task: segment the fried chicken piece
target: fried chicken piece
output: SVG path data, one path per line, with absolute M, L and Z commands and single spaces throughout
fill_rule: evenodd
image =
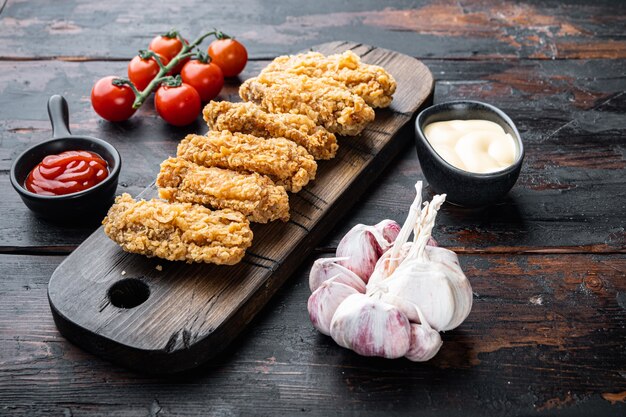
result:
M 207 168 L 181 158 L 169 158 L 163 162 L 156 183 L 159 188 L 159 196 L 166 200 L 199 204 L 218 209 L 229 208 L 240 212 L 247 216 L 250 221 L 264 223 L 279 219 L 285 221 L 289 220 L 289 202 L 287 193 L 282 186 L 276 186 L 270 178 L 256 173 L 240 173 L 225 169 L 213 167 Z
M 351 136 L 357 135 L 365 128 L 366 124 L 374 119 L 374 110 L 359 96 L 350 92 L 344 85 L 330 78 L 314 78 L 303 75 L 296 75 L 283 72 L 267 72 L 246 81 L 240 86 L 239 93 L 242 99 L 256 103 L 265 110 L 271 113 L 286 113 L 306 115 L 317 124 L 323 126 L 332 133 Z
M 270 177 L 276 185 L 281 185 L 288 191 L 297 192 L 311 180 L 315 178 L 317 165 L 312 156 L 302 147 L 284 138 L 273 138 L 267 139 L 241 133 L 233 133 L 225 131 L 210 131 L 204 136 L 191 134 L 186 136 L 178 145 L 177 156 L 203 166 L 224 168 L 240 172 L 255 172 Z
M 325 56 L 318 52 L 286 56 L 280 56 L 273 60 L 262 72 L 284 71 L 291 74 L 304 75 L 311 77 L 329 77 L 345 85 L 349 90 L 363 98 L 367 104 L 374 108 L 387 107 L 391 104 L 393 95 L 397 86 L 395 78 L 380 66 L 362 63 L 358 55 L 351 51 L 345 51 L 344 53 Z
M 303 115 L 285 113 L 281 114 L 268 113 L 253 103 L 248 102 L 242 103 L 233 103 L 224 101 L 218 102 L 212 101 L 204 107 L 203 114 L 205 120 L 211 129 L 216 131 L 227 130 L 234 132 L 239 132 L 267 138 L 278 137 L 284 137 L 302 146 L 316 159 L 330 159 L 334 157 L 338 148 L 336 137 L 321 126 L 317 126 L 313 120 Z
M 249 226 L 249 222 L 243 214 L 229 209 L 212 211 L 205 207 L 188 203 L 170 203 L 156 199 L 135 201 L 129 194 L 125 193 L 118 197 L 103 221 L 105 234 L 128 252 L 175 261 L 200 262 L 231 265 L 239 262 L 245 254 L 245 249 L 251 245 L 253 236 Z

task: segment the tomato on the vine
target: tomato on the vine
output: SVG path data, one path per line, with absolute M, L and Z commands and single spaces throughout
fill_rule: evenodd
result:
M 183 82 L 192 86 L 199 94 L 202 101 L 207 102 L 215 98 L 220 92 L 224 84 L 224 76 L 222 71 L 219 66 L 211 62 L 203 62 L 202 56 L 200 59 L 192 60 L 185 64 L 180 74 Z
M 187 125 L 196 120 L 201 110 L 201 98 L 197 91 L 191 86 L 182 82 L 179 86 L 169 86 L 165 84 L 159 87 L 155 95 L 155 106 L 159 115 L 170 124 L 177 126 L 182 126 Z
M 153 38 L 149 45 L 149 49 L 158 54 L 165 57 L 170 61 L 182 50 L 183 46 L 182 42 L 175 36 L 170 36 L 166 35 L 160 35 Z M 178 74 L 189 58 L 185 58 L 170 72 L 173 74 Z
M 154 57 L 151 57 L 147 59 L 143 59 L 141 53 L 131 60 L 128 65 L 128 77 L 138 90 L 143 91 L 159 72 L 160 68 Z M 156 53 L 164 66 L 168 64 L 169 59 L 160 54 Z
M 241 43 L 234 39 L 230 38 L 218 38 L 211 43 L 208 48 L 208 53 L 214 63 L 218 65 L 222 70 L 224 76 L 229 77 L 235 76 L 242 72 L 248 60 L 247 50 Z
M 92 90 L 91 95 L 91 100 L 92 106 L 98 115 L 104 119 L 114 122 L 128 120 L 137 110 L 132 107 L 135 100 L 135 94 L 129 85 L 114 85 L 112 81 L 118 77 L 112 76 L 108 76 L 97 81 Z

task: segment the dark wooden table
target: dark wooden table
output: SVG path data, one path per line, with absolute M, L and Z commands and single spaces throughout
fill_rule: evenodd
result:
M 0 415 L 128 416 L 205 415 L 454 415 L 625 415 L 626 387 L 626 3 L 607 1 L 561 3 L 557 1 L 500 4 L 483 0 L 358 2 L 316 1 L 235 2 L 175 1 L 157 6 L 148 1 L 0 1 L 0 363 Z M 225 353 L 192 373 L 166 378 L 144 377 L 119 368 L 78 349 L 61 337 L 54 326 L 46 297 L 46 284 L 55 267 L 97 226 L 59 227 L 38 220 L 27 210 L 9 184 L 9 164 L 24 148 L 51 136 L 45 105 L 50 94 L 63 94 L 69 100 L 73 132 L 103 137 L 119 149 L 125 162 L 118 191 L 137 194 L 154 180 L 160 161 L 174 152 L 177 141 L 187 132 L 205 130 L 202 122 L 181 130 L 165 125 L 149 104 L 127 123 L 109 124 L 99 119 L 90 108 L 89 93 L 93 82 L 101 76 L 126 73 L 126 61 L 152 37 L 174 26 L 191 37 L 214 25 L 245 42 L 252 58 L 241 78 L 255 75 L 272 57 L 333 39 L 363 42 L 413 55 L 428 65 L 436 79 L 434 102 L 465 98 L 485 100 L 505 110 L 518 124 L 528 153 L 519 181 L 504 202 L 483 210 L 467 210 L 444 205 L 434 234 L 440 242 L 456 251 L 475 291 L 473 312 L 462 326 L 443 335 L 444 345 L 436 359 L 424 364 L 359 357 L 316 332 L 309 323 L 306 307 L 310 258 Z M 414 148 L 410 147 L 378 179 L 367 194 L 315 252 L 332 253 L 338 240 L 355 223 L 373 223 L 386 216 L 401 222 L 413 196 L 411 185 L 422 175 Z M 232 80 L 221 96 L 225 99 L 235 96 L 237 82 Z

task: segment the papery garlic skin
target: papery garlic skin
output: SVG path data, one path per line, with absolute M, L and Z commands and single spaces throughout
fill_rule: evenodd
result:
M 450 322 L 443 330 L 450 330 L 459 326 L 470 314 L 473 303 L 473 292 L 469 281 L 460 266 L 456 253 L 447 249 L 439 247 L 426 247 L 425 251 L 425 255 L 430 261 L 439 265 L 446 275 L 452 284 L 453 291 L 453 295 L 455 299 L 455 312 Z
M 376 356 L 388 358 L 398 358 L 406 355 L 410 346 L 411 330 L 409 320 L 399 309 L 387 303 L 362 294 L 349 295 L 339 306 L 332 319 L 330 327 L 330 335 L 340 346 L 350 349 L 363 356 Z
M 396 239 L 402 227 L 396 222 L 392 220 L 386 219 L 373 226 L 377 231 L 382 234 L 383 238 L 391 245 Z
M 423 326 L 424 325 L 412 323 L 411 326 L 410 347 L 405 356 L 409 360 L 417 362 L 421 362 L 428 361 L 436 355 L 440 349 L 443 343 L 440 334 L 432 328 Z
M 372 290 L 383 280 L 387 278 L 393 271 L 391 265 L 391 260 L 393 255 L 392 251 L 388 250 L 378 260 L 366 286 L 368 292 Z M 411 247 L 412 242 L 406 242 L 398 252 L 398 256 L 394 259 L 396 264 L 400 264 L 406 257 Z
M 419 307 L 424 315 L 427 322 L 435 329 L 439 331 L 446 330 L 452 320 L 455 313 L 455 300 L 451 283 L 444 273 L 432 264 L 411 260 L 400 265 L 391 277 L 383 282 L 384 291 Z M 420 321 L 412 308 L 406 309 L 396 302 L 392 304 L 399 306 L 412 322 Z
M 341 240 L 338 245 L 336 253 L 336 257 L 345 257 L 347 260 L 339 262 L 344 266 L 359 276 L 366 284 L 378 259 L 382 255 L 389 245 L 382 235 L 374 227 L 361 224 L 357 224 Z
M 358 292 L 365 293 L 365 282 L 356 274 L 337 262 L 344 261 L 348 258 L 343 257 L 335 258 L 319 258 L 314 262 L 309 275 L 309 286 L 312 293 L 319 288 L 323 282 L 327 281 L 331 278 L 335 278 L 336 281 L 355 288 Z
M 473 295 L 470 284 L 460 267 L 454 252 L 438 247 L 427 247 L 425 251 L 426 258 L 431 254 L 437 257 L 437 262 L 430 261 L 426 262 L 415 259 L 407 259 L 385 280 L 379 281 L 373 286 L 368 285 L 367 293 L 378 291 L 384 293 L 382 299 L 399 307 L 413 323 L 420 321 L 411 305 L 417 305 L 421 310 L 427 322 L 438 331 L 452 330 L 460 325 L 470 313 L 473 300 Z M 389 299 L 390 294 L 398 298 L 393 300 Z M 402 304 L 402 300 L 407 301 L 407 305 Z
M 355 294 L 360 294 L 357 290 L 347 285 L 340 283 L 335 278 L 331 278 L 323 283 L 319 288 L 315 290 L 309 298 L 307 305 L 310 319 L 313 325 L 317 330 L 326 335 L 330 335 L 330 327 L 332 319 L 339 305 L 349 296 Z
M 390 247 L 400 231 L 400 226 L 395 222 L 391 220 L 384 220 L 373 226 L 369 226 L 361 224 L 355 225 L 341 240 L 338 245 L 336 253 L 336 257 L 344 257 L 347 258 L 339 263 L 354 272 L 366 283 L 367 283 L 376 263 L 382 254 Z
M 388 277 L 395 269 L 392 270 L 390 264 L 394 252 L 387 250 L 378 260 L 367 284 L 367 288 L 372 289 L 382 280 Z M 414 242 L 406 242 L 401 247 L 395 260 L 394 268 L 396 268 L 406 257 Z M 438 247 L 438 243 L 432 238 L 430 238 L 427 244 L 428 247 Z

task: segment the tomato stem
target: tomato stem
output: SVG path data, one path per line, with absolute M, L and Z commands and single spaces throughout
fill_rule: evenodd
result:
M 148 60 L 152 57 L 158 65 L 160 69 L 164 69 L 164 65 L 162 61 L 160 56 L 154 52 L 150 50 L 140 50 L 138 54 L 140 58 L 144 60 Z
M 179 35 L 179 33 L 174 27 L 167 32 L 162 34 L 161 36 L 167 38 L 177 38 Z
M 177 82 L 181 82 L 179 77 L 173 78 L 166 75 L 183 60 L 194 55 L 192 50 L 208 37 L 213 36 L 219 39 L 231 37 L 216 29 L 205 33 L 194 40 L 193 42 L 189 43 L 182 37 L 178 31 L 173 29 L 162 36 L 172 38 L 177 38 L 183 46 L 181 50 L 167 65 L 163 65 L 159 57 L 150 50 L 149 57 L 154 57 L 160 69 L 155 77 L 146 87 L 143 91 L 139 92 L 133 84 L 128 80 L 122 78 L 114 80 L 114 85 L 129 85 L 135 94 L 135 100 L 132 108 L 137 109 L 142 106 L 145 101 L 156 88 L 162 83 L 166 83 L 171 86 L 177 86 L 181 84 L 173 85 Z M 121 84 L 115 84 L 118 80 Z
M 232 37 L 222 32 L 215 28 L 214 28 L 216 39 L 220 40 L 225 39 L 232 39 Z
M 141 93 L 130 80 L 122 78 L 116 78 L 112 80 L 112 84 L 120 87 L 124 85 L 128 85 L 133 91 L 136 97 L 140 95 Z
M 195 55 L 195 59 L 200 62 L 206 64 L 210 63 L 212 59 L 211 58 L 208 54 L 198 49 Z
M 176 75 L 175 77 L 171 76 L 162 77 L 159 82 L 161 85 L 165 85 L 169 87 L 179 87 L 182 83 L 182 79 L 180 75 Z

